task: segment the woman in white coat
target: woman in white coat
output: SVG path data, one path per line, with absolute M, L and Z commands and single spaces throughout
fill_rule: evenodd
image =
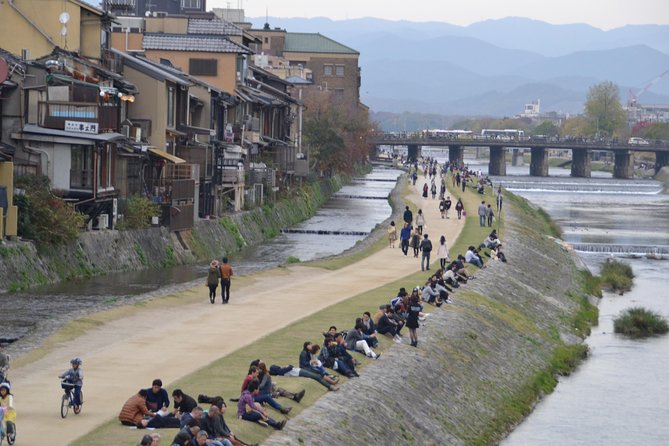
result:
M 446 268 L 446 264 L 449 260 L 449 254 L 445 236 L 441 235 L 440 241 L 437 252 L 437 257 L 439 260 L 442 271 Z

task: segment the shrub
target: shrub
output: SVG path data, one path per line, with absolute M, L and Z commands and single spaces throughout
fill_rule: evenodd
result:
M 287 264 L 301 263 L 300 259 L 294 256 L 289 256 L 286 261 Z
M 15 187 L 25 189 L 25 194 L 16 198 L 16 204 L 19 209 L 18 231 L 24 237 L 34 240 L 38 247 L 46 244 L 59 245 L 76 240 L 79 235 L 80 230 L 84 228 L 86 221 L 86 216 L 76 211 L 73 205 L 68 203 L 50 189 L 50 183 L 48 177 L 41 175 L 26 175 L 17 178 Z
M 601 276 L 602 284 L 614 291 L 622 292 L 631 289 L 634 275 L 631 268 L 628 264 L 615 260 L 607 259 L 601 267 Z
M 635 338 L 646 337 L 667 333 L 669 330 L 669 325 L 665 319 L 660 315 L 649 310 L 639 307 L 633 307 L 622 312 L 620 316 L 614 320 L 614 332 Z
M 151 217 L 160 215 L 160 205 L 153 203 L 148 199 L 137 195 L 133 195 L 126 200 L 122 207 L 123 220 L 117 225 L 117 229 L 123 230 L 130 229 L 145 229 L 151 227 Z

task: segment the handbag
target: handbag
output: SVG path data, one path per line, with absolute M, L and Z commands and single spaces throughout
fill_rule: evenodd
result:
M 465 218 L 467 216 L 467 212 L 465 211 L 463 211 L 462 214 Z

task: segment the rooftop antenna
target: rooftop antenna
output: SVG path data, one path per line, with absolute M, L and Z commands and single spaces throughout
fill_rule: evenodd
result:
M 263 29 L 268 30 L 270 29 L 269 21 L 268 20 L 268 8 L 266 8 L 266 21 Z

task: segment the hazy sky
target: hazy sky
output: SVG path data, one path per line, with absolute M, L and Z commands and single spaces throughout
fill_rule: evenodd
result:
M 586 23 L 601 29 L 609 29 L 631 24 L 669 24 L 669 0 L 461 0 L 457 1 L 449 0 L 283 0 L 207 0 L 208 9 L 215 7 L 244 8 L 248 17 L 264 17 L 267 11 L 270 17 L 328 17 L 335 20 L 351 18 L 374 17 L 392 20 L 427 21 L 439 21 L 459 25 L 465 25 L 488 19 L 496 19 L 511 16 L 526 17 L 555 24 L 576 23 Z

